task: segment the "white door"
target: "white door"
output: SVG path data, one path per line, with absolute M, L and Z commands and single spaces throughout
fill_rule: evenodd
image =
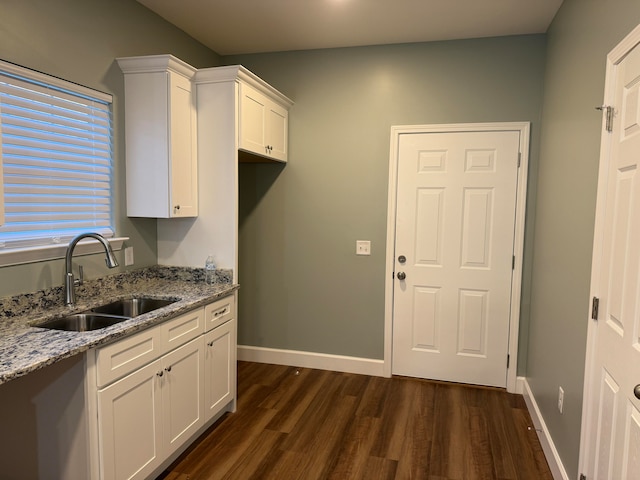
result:
M 640 26 L 635 32 L 635 42 L 625 41 L 609 55 L 606 98 L 613 106 L 612 133 L 603 133 L 598 199 L 598 210 L 595 234 L 591 292 L 599 299 L 597 321 L 592 321 L 589 327 L 589 344 L 587 356 L 585 410 L 583 425 L 586 436 L 581 448 L 582 466 L 588 479 L 601 480 L 610 479 L 621 480 L 640 479 L 640 215 L 640 88 Z
M 393 339 L 392 372 L 401 375 L 493 386 L 506 387 L 511 303 L 519 152 L 521 131 L 461 131 L 441 133 L 409 133 L 400 135 L 398 144 L 396 234 L 395 243 L 395 280 L 393 298 Z

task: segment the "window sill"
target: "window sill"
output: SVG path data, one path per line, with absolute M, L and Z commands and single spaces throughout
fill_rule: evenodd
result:
M 67 250 L 68 244 L 54 245 L 16 249 L 4 252 L 0 251 L 0 267 L 45 261 L 64 258 Z M 79 242 L 74 249 L 74 256 L 81 255 L 86 255 L 103 252 L 103 246 L 96 240 L 89 239 Z M 124 241 L 129 240 L 129 237 L 116 237 L 107 239 L 113 250 L 116 251 L 121 250 Z

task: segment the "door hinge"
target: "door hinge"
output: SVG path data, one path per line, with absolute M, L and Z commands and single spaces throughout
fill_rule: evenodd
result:
M 512 257 L 512 270 L 515 270 L 515 266 L 516 258 L 514 254 Z
M 509 368 L 510 362 L 510 356 L 508 353 L 507 358 L 507 368 Z
M 605 128 L 607 132 L 612 132 L 613 127 L 613 123 L 614 109 L 612 106 L 602 105 L 604 106 L 596 107 L 596 109 L 604 112 L 606 116 L 605 119 L 606 119 L 605 124 Z
M 597 321 L 598 319 L 599 299 L 599 298 L 594 296 L 592 300 L 592 308 L 591 317 L 592 319 Z
M 522 156 L 521 152 L 518 152 L 518 154 L 517 167 L 519 168 L 521 164 L 521 156 Z
M 587 479 L 586 475 L 582 474 L 580 474 L 579 480 L 587 480 Z

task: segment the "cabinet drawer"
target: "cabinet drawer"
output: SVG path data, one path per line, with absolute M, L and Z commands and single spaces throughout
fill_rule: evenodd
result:
M 204 312 L 202 307 L 192 311 L 173 319 L 169 320 L 161 325 L 164 351 L 167 352 L 177 347 L 186 343 L 204 333 Z
M 209 331 L 235 317 L 235 299 L 233 294 L 204 307 L 205 315 L 205 331 Z
M 161 331 L 158 327 L 146 330 L 107 346 L 98 349 L 96 353 L 97 377 L 97 384 L 98 388 L 108 384 L 130 373 L 162 355 L 163 351 Z

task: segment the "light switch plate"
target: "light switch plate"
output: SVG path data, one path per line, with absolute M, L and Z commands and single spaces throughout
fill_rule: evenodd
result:
M 124 249 L 125 259 L 125 266 L 129 266 L 134 264 L 134 262 L 133 247 L 127 247 Z
M 357 240 L 356 243 L 356 254 L 359 255 L 370 255 L 371 249 L 371 242 L 369 241 L 361 240 Z

